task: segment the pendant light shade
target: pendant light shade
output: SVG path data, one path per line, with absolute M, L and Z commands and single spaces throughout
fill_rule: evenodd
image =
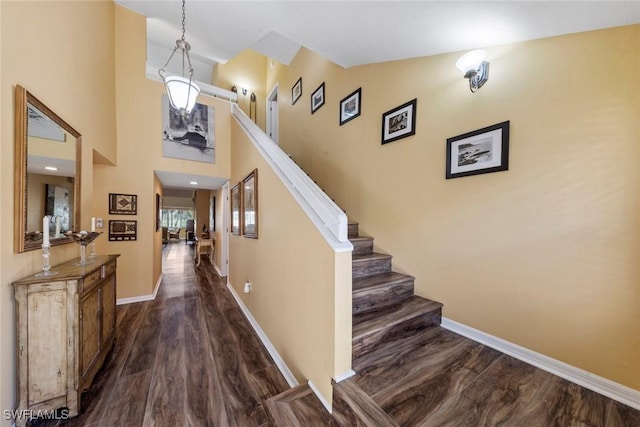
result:
M 184 110 L 187 114 L 191 112 L 196 102 L 196 99 L 200 92 L 200 88 L 190 79 L 178 76 L 167 76 L 164 80 L 167 93 L 171 106 L 177 110 L 182 114 L 180 110 Z
M 176 45 L 164 66 L 158 72 L 164 83 L 171 105 L 177 112 L 180 116 L 186 116 L 191 112 L 195 105 L 196 99 L 200 92 L 200 88 L 193 81 L 193 70 L 189 55 L 190 47 L 189 43 L 185 41 L 185 0 L 182 0 L 182 38 L 176 41 Z M 167 75 L 166 68 L 175 54 L 179 49 L 182 54 L 182 76 L 177 76 Z M 185 65 L 188 65 L 188 78 L 185 77 Z

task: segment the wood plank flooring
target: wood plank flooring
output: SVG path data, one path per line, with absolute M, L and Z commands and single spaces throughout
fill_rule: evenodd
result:
M 631 408 L 440 327 L 434 326 L 399 343 L 382 346 L 354 361 L 353 369 L 358 373 L 351 381 L 350 387 L 359 387 L 400 426 L 517 426 L 536 427 L 559 426 L 640 427 L 640 412 Z
M 200 267 L 194 267 L 192 246 L 171 242 L 163 250 L 163 280 L 155 301 L 118 306 L 116 345 L 90 389 L 82 396 L 82 414 L 73 419 L 56 421 L 33 421 L 29 425 L 46 427 L 97 426 L 185 426 L 272 426 L 263 405 L 265 400 L 291 389 L 264 348 L 223 282 L 217 275 L 208 260 L 203 259 Z
M 207 260 L 194 269 L 192 246 L 171 242 L 163 251 L 163 281 L 155 300 L 118 307 L 116 344 L 91 388 L 82 397 L 83 412 L 76 418 L 64 421 L 35 421 L 29 424 L 40 427 L 167 426 L 230 426 L 249 427 L 272 426 L 361 426 L 365 427 L 412 426 L 486 426 L 545 427 L 549 426 L 640 427 L 640 412 L 545 372 L 437 326 L 433 326 L 388 345 L 382 345 L 354 360 L 355 377 L 336 385 L 334 396 L 334 416 L 329 415 L 306 385 L 290 389 L 230 294 Z

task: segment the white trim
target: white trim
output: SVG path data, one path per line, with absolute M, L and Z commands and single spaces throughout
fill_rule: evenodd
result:
M 633 389 L 552 358 L 465 325 L 443 317 L 441 323 L 442 327 L 495 349 L 534 366 L 610 398 L 633 408 L 640 410 L 640 391 Z
M 231 112 L 234 118 L 245 131 L 251 141 L 299 204 L 335 252 L 348 252 L 353 251 L 353 246 L 349 241 L 347 235 L 348 222 L 346 214 L 314 183 L 312 179 L 293 162 L 284 151 L 261 130 L 237 105 L 233 103 Z
M 227 283 L 227 287 L 238 304 L 247 319 L 273 359 L 277 366 L 291 388 L 299 385 L 299 384 L 294 375 L 287 366 L 285 362 L 251 313 L 235 291 L 233 287 L 230 283 Z
M 199 86 L 200 90 L 200 94 L 207 95 L 228 100 L 232 102 L 237 102 L 238 98 L 237 93 L 203 82 L 194 80 L 195 83 Z M 154 81 L 163 82 L 158 73 L 158 69 L 147 64 L 146 67 L 146 78 Z
M 149 295 L 145 295 L 134 297 L 124 298 L 116 300 L 116 305 L 123 305 L 140 302 L 155 300 L 160 285 L 163 277 L 163 273 L 161 273 L 154 288 L 153 294 Z
M 221 270 L 219 266 L 214 262 L 213 266 L 215 270 L 220 277 L 224 277 Z
M 332 407 L 331 403 L 327 401 L 311 380 L 308 380 L 308 385 L 329 413 L 332 414 Z
M 279 82 L 277 82 L 269 93 L 267 97 L 265 102 L 266 114 L 266 133 L 275 143 L 279 145 L 279 138 L 278 134 L 279 130 L 279 112 L 276 107 L 275 116 L 272 107 L 272 103 L 274 102 L 274 98 L 276 98 L 275 102 L 278 103 L 277 99 L 278 95 Z M 275 117 L 275 129 L 273 129 L 273 122 Z
M 350 369 L 347 371 L 334 377 L 334 381 L 337 383 L 339 383 L 343 381 L 356 375 L 356 373 L 354 370 Z

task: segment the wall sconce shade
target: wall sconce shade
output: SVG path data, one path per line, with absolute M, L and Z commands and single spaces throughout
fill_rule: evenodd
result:
M 200 88 L 193 81 L 193 70 L 189 55 L 190 47 L 189 43 L 185 41 L 185 0 L 182 0 L 182 38 L 176 41 L 176 45 L 164 66 L 158 72 L 164 83 L 171 105 L 181 116 L 185 116 L 189 114 L 195 105 L 196 99 L 200 92 Z M 178 76 L 169 76 L 166 72 L 166 68 L 175 54 L 179 49 L 182 54 L 182 77 Z M 184 77 L 185 73 L 185 64 L 188 64 L 188 79 Z
M 464 78 L 468 79 L 471 92 L 475 93 L 488 79 L 489 63 L 485 60 L 487 56 L 486 51 L 478 49 L 471 51 L 460 57 L 456 63 L 456 67 L 464 74 Z

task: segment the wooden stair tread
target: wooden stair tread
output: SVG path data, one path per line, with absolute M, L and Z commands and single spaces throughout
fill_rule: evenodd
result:
M 387 254 L 375 253 L 376 252 L 369 254 L 356 254 L 352 255 L 352 263 L 366 262 L 371 260 L 375 260 L 379 259 L 379 260 L 392 258 L 392 256 Z
M 383 308 L 384 309 L 358 314 L 353 316 L 352 340 L 354 341 L 368 335 L 382 330 L 403 322 L 409 319 L 441 309 L 443 304 L 416 296 L 413 297 L 400 304 Z
M 348 240 L 357 242 L 360 241 L 373 241 L 374 239 L 373 237 L 365 236 L 358 236 L 356 237 L 349 237 Z
M 395 272 L 382 273 L 365 277 L 353 279 L 352 284 L 352 291 L 355 292 L 368 288 L 372 288 L 391 285 L 416 280 L 413 276 Z
M 398 427 L 398 424 L 359 386 L 352 378 L 341 382 L 333 384 L 334 392 L 334 415 L 338 420 L 341 425 L 348 425 L 347 423 L 360 426 L 375 426 Z M 340 410 L 346 410 L 346 412 L 351 412 L 354 418 L 348 419 L 347 414 Z M 347 406 L 344 409 L 341 404 L 337 404 L 336 400 L 341 400 Z

